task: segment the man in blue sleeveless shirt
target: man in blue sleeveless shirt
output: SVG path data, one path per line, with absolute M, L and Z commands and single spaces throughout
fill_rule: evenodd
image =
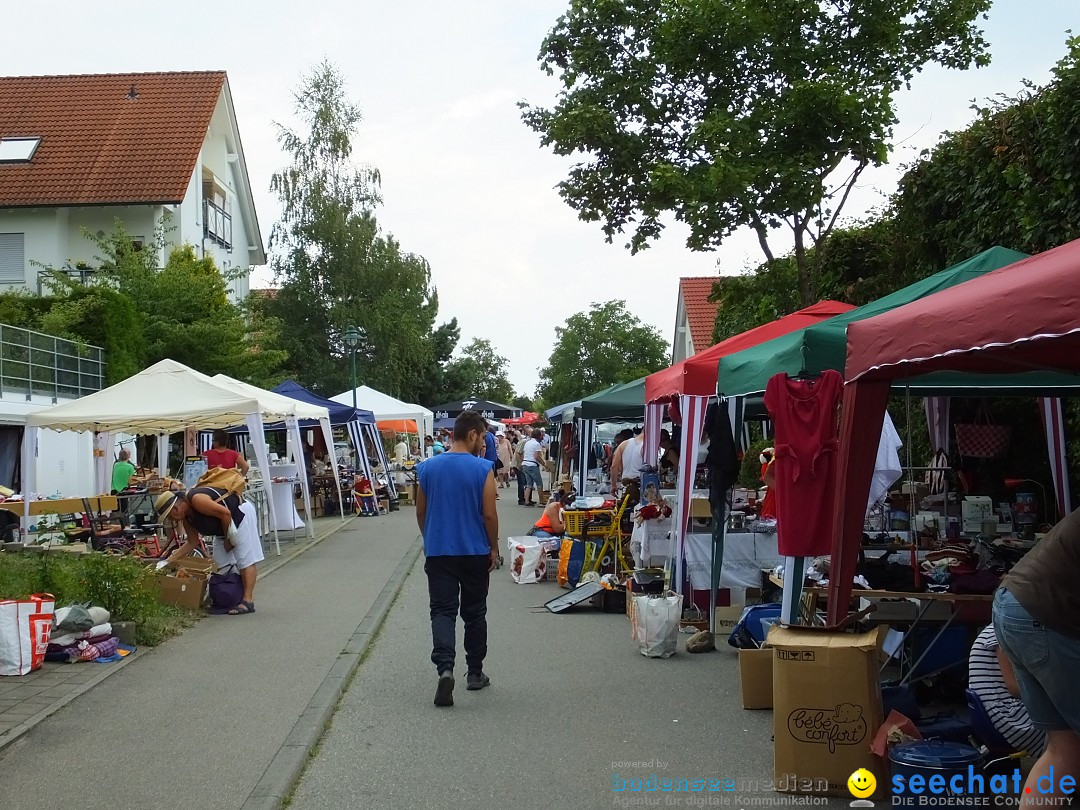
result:
M 433 644 L 431 659 L 440 675 L 434 702 L 436 706 L 453 706 L 456 622 L 459 611 L 464 624 L 464 644 L 467 668 L 467 690 L 480 690 L 491 683 L 482 668 L 487 649 L 486 602 L 490 571 L 494 569 L 499 557 L 499 536 L 496 506 L 496 485 L 491 463 L 483 458 L 487 425 L 480 413 L 465 411 L 455 421 L 452 444 L 447 452 L 426 460 L 418 466 L 417 521 L 423 535 Z

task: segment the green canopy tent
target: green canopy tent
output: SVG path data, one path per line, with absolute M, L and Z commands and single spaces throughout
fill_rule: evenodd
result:
M 592 446 L 597 421 L 643 420 L 645 404 L 645 377 L 630 382 L 611 386 L 584 398 L 573 407 L 563 410 L 561 417 L 564 424 L 577 421 L 578 455 L 573 461 L 577 481 L 577 493 L 586 493 L 589 451 Z
M 578 418 L 594 420 L 642 420 L 644 415 L 645 401 L 645 376 L 633 381 L 612 386 L 582 399 L 580 408 L 575 412 Z

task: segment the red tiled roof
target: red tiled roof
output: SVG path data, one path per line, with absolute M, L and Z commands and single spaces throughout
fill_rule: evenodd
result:
M 41 136 L 41 142 L 31 162 L 0 164 L 0 207 L 126 204 L 131 203 L 178 203 L 183 200 L 226 78 L 224 71 L 13 77 L 0 77 L 0 137 Z M 138 97 L 130 98 L 132 87 Z
M 719 276 L 707 277 L 684 277 L 680 279 L 680 292 L 690 330 L 694 353 L 699 352 L 713 345 L 713 335 L 715 320 L 719 305 L 708 300 L 712 292 L 714 284 L 720 280 Z

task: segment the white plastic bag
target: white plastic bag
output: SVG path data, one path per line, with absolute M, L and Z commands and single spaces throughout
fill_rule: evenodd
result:
M 520 584 L 531 584 L 545 580 L 546 575 L 547 554 L 544 546 L 533 537 L 509 537 L 507 541 L 510 560 L 509 570 L 514 581 Z
M 29 599 L 0 601 L 0 676 L 16 676 L 28 674 L 41 666 L 48 646 L 54 611 L 54 597 L 49 594 L 34 594 Z
M 633 596 L 633 615 L 632 636 L 638 643 L 641 654 L 648 657 L 668 658 L 674 654 L 677 648 L 679 625 L 682 609 L 682 596 L 670 591 L 661 596 L 637 595 Z

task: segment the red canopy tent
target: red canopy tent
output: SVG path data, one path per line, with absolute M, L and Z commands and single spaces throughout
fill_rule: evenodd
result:
M 541 421 L 541 417 L 537 413 L 525 411 L 520 417 L 509 418 L 501 420 L 504 425 L 513 426 L 519 426 L 530 425 L 535 423 Z
M 887 312 L 848 325 L 846 376 L 834 512 L 836 524 L 832 553 L 834 576 L 830 577 L 828 623 L 836 623 L 846 614 L 859 547 L 880 426 L 892 380 L 946 370 L 976 373 L 1018 373 L 1043 370 L 1080 374 L 1080 239 Z
M 716 396 L 718 360 L 723 357 L 797 330 L 803 329 L 852 309 L 852 305 L 834 301 L 826 300 L 725 340 L 683 361 L 646 377 L 646 403 L 676 400 L 680 395 Z

